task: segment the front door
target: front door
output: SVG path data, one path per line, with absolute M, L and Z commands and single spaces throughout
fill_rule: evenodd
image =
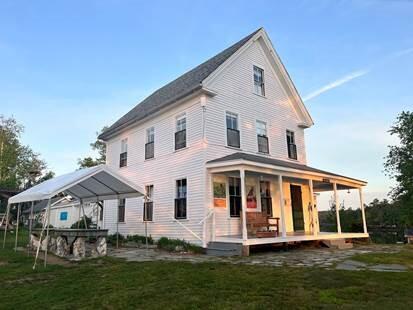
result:
M 290 185 L 291 199 L 292 209 L 293 223 L 294 231 L 303 231 L 304 229 L 304 225 L 303 206 L 302 199 L 301 186 L 294 185 Z

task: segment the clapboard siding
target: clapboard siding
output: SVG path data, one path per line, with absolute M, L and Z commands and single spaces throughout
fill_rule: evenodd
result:
M 175 222 L 174 215 L 175 181 L 181 178 L 187 178 L 187 220 L 182 220 L 183 224 L 200 236 L 202 236 L 202 227 L 199 223 L 203 217 L 204 207 L 204 147 L 202 137 L 202 111 L 198 97 L 180 105 L 126 132 L 107 143 L 107 163 L 121 174 L 142 187 L 149 184 L 154 184 L 154 213 L 153 222 L 148 223 L 148 233 L 155 238 L 166 236 L 172 238 L 177 238 L 199 243 L 194 236 Z M 125 211 L 125 223 L 117 223 L 117 201 L 107 201 L 105 207 L 105 226 L 112 233 L 116 232 L 117 226 L 121 234 L 144 234 L 143 209 L 143 198 L 127 199 Z M 180 113 L 185 113 L 187 120 L 187 148 L 175 151 L 174 144 L 175 120 Z M 144 148 L 146 141 L 146 129 L 153 126 L 155 130 L 155 159 L 145 160 Z M 128 167 L 119 168 L 119 157 L 121 140 L 128 137 Z
M 281 85 L 262 49 L 260 41 L 256 41 L 242 53 L 218 76 L 207 86 L 217 92 L 216 96 L 208 99 L 206 118 L 206 132 L 209 145 L 207 159 L 212 159 L 232 153 L 238 150 L 226 148 L 226 132 L 225 115 L 226 111 L 234 112 L 239 115 L 241 142 L 241 151 L 251 153 L 258 153 L 256 130 L 256 120 L 266 121 L 269 140 L 270 152 L 269 156 L 289 161 L 286 140 L 286 130 L 293 130 L 295 134 L 299 162 L 306 163 L 306 156 L 304 138 L 304 130 L 297 125 L 301 122 L 291 102 Z M 253 65 L 261 67 L 264 71 L 266 97 L 256 95 L 253 90 Z
M 285 92 L 262 47 L 262 40 L 256 40 L 238 55 L 234 55 L 230 64 L 216 76 L 208 81 L 204 86 L 214 91 L 217 95 L 204 99 L 205 108 L 201 107 L 201 97 L 189 100 L 118 135 L 107 143 L 107 163 L 120 173 L 142 187 L 148 184 L 154 184 L 154 221 L 148 224 L 148 232 L 153 238 L 166 237 L 183 239 L 200 244 L 202 243 L 174 220 L 175 179 L 186 177 L 188 182 L 187 213 L 188 219 L 181 222 L 201 238 L 202 228 L 201 222 L 211 205 L 212 198 L 211 177 L 206 173 L 205 162 L 239 151 L 258 154 L 256 130 L 256 120 L 265 121 L 269 138 L 270 156 L 279 159 L 288 160 L 286 133 L 287 129 L 295 132 L 299 163 L 306 163 L 304 130 L 298 126 L 302 121 L 298 115 L 290 99 Z M 117 201 L 105 202 L 105 226 L 113 234 L 118 227 L 120 234 L 144 234 L 143 211 L 143 198 L 126 200 L 126 222 L 117 224 Z M 216 235 L 240 235 L 240 219 L 229 217 L 228 204 L 226 208 L 215 208 L 216 216 Z M 226 147 L 226 124 L 225 119 L 226 111 L 238 113 L 241 136 L 241 150 Z M 184 112 L 187 117 L 187 149 L 174 152 L 175 117 Z M 265 88 L 266 97 L 255 95 L 253 89 L 253 64 L 264 69 Z M 144 161 L 144 151 L 146 129 L 155 126 L 155 159 Z M 119 168 L 120 141 L 128 137 L 128 167 Z M 279 215 L 279 193 L 276 179 L 271 179 L 275 215 Z M 291 208 L 286 204 L 287 231 L 292 230 Z M 207 236 L 211 237 L 211 218 L 206 221 L 208 227 Z M 287 182 L 284 186 L 288 197 L 289 190 Z

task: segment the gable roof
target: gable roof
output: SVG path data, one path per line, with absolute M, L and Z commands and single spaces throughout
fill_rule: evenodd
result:
M 256 34 L 263 28 L 260 28 L 255 31 L 223 51 L 174 80 L 156 91 L 150 95 L 112 125 L 98 137 L 99 139 L 106 140 L 118 132 L 132 123 L 141 120 L 167 106 L 189 95 L 202 88 L 202 82 L 222 64 L 252 38 Z

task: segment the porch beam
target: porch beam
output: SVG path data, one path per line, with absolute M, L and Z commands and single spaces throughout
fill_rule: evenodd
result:
M 280 203 L 281 216 L 282 232 L 282 237 L 286 237 L 286 227 L 285 210 L 285 206 L 283 190 L 283 179 L 282 175 L 278 175 L 278 183 L 279 187 Z
M 333 183 L 334 197 L 336 211 L 337 227 L 337 231 L 340 235 L 341 233 L 341 225 L 340 221 L 339 208 L 340 208 L 339 203 L 337 189 L 337 183 L 335 182 Z
M 359 188 L 360 206 L 362 214 L 363 228 L 363 232 L 367 234 L 367 227 L 365 214 L 364 203 L 363 192 L 361 187 Z
M 316 213 L 314 199 L 313 180 L 311 179 L 309 179 L 309 183 L 310 197 L 311 207 L 312 221 L 313 225 L 312 227 L 314 236 L 317 236 L 318 234 L 318 229 L 316 226 Z
M 247 199 L 246 186 L 245 169 L 241 167 L 240 172 L 241 192 L 242 202 L 241 200 L 242 216 L 242 238 L 244 242 L 246 242 L 248 238 L 247 229 L 247 216 L 246 218 Z

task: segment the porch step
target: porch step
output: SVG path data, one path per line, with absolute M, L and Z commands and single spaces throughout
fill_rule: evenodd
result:
M 225 242 L 209 242 L 207 248 L 206 254 L 208 255 L 215 256 L 241 256 L 242 254 L 242 244 L 233 243 Z
M 350 242 L 346 242 L 346 240 L 344 239 L 332 239 L 328 240 L 322 240 L 321 242 L 329 248 L 342 249 L 348 249 L 353 248 L 353 244 Z

